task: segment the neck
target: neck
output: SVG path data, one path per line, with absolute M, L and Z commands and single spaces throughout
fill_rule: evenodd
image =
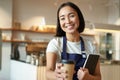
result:
M 78 33 L 76 34 L 66 34 L 66 36 L 67 40 L 72 42 L 76 42 L 80 41 L 80 34 Z

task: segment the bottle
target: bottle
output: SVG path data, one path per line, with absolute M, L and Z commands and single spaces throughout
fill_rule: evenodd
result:
M 33 54 L 31 54 L 31 64 L 34 65 L 35 63 L 35 59 Z
M 39 66 L 39 58 L 40 57 L 36 56 L 35 63 L 36 66 Z
M 19 60 L 20 56 L 20 54 L 18 48 L 19 44 L 14 44 L 13 47 L 13 51 L 11 55 L 11 59 L 18 60 Z
M 111 33 L 107 33 L 106 36 L 106 58 L 109 60 L 113 59 L 112 58 L 112 45 L 113 47 L 112 42 L 112 34 Z
M 26 57 L 26 63 L 30 63 L 31 59 L 31 57 L 29 53 L 28 53 Z

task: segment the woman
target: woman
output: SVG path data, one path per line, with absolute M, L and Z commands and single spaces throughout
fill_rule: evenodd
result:
M 62 64 L 60 63 L 56 63 L 58 62 L 62 59 L 70 59 L 76 61 L 75 70 L 75 72 L 73 76 L 73 80 L 101 80 L 100 66 L 100 62 L 98 61 L 95 71 L 93 75 L 89 74 L 89 73 L 88 69 L 84 68 L 80 68 L 83 66 L 87 54 L 93 54 L 95 48 L 89 40 L 83 37 L 81 37 L 80 33 L 82 33 L 84 31 L 85 25 L 84 19 L 82 14 L 80 10 L 76 5 L 71 2 L 65 2 L 67 3 L 63 3 L 59 8 L 57 12 L 57 24 L 56 37 L 51 40 L 48 45 L 46 52 L 47 64 L 46 69 L 47 75 L 47 79 L 52 80 L 64 80 L 67 76 L 67 71 L 64 71 L 60 69 L 62 66 Z

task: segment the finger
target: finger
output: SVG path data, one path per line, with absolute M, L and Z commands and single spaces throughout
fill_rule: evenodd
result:
M 58 69 L 55 69 L 55 73 L 57 74 L 61 74 L 62 72 L 60 68 L 56 68 Z
M 61 74 L 56 74 L 56 78 L 58 79 L 59 77 L 59 79 L 63 77 L 62 76 Z
M 56 76 L 57 80 L 59 77 L 59 79 L 63 79 L 67 77 L 68 76 L 64 73 L 60 73 L 58 74 L 57 72 Z
M 63 78 L 59 78 L 56 80 L 65 80 Z
M 56 67 L 57 69 L 62 67 L 64 65 L 61 63 L 56 63 Z

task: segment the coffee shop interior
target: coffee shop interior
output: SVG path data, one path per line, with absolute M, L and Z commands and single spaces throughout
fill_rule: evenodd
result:
M 55 34 L 56 24 L 56 14 L 58 6 L 63 2 L 69 1 L 73 2 L 78 5 L 84 15 L 86 27 L 84 32 L 81 35 L 88 37 L 93 43 L 93 45 L 96 45 L 100 55 L 100 62 L 101 60 L 100 66 L 102 78 L 102 80 L 120 80 L 120 27 L 120 0 L 0 0 L 0 80 L 46 80 L 45 73 L 46 59 L 45 54 L 46 56 L 46 48 L 49 41 L 53 38 Z

